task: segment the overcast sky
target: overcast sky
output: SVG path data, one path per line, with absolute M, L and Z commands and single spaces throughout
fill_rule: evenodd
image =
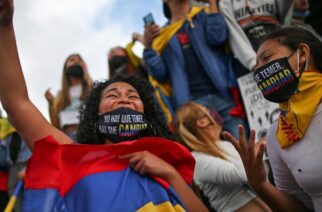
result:
M 62 69 L 65 58 L 72 53 L 80 53 L 87 64 L 90 74 L 94 80 L 102 79 L 107 76 L 107 53 L 110 48 L 117 45 L 125 46 L 131 39 L 131 33 L 135 31 L 143 34 L 143 24 L 142 17 L 148 13 L 152 12 L 157 23 L 162 25 L 166 22 L 162 12 L 162 0 L 15 0 L 15 6 L 14 23 L 19 54 L 30 97 L 33 102 L 40 111 L 48 118 L 48 104 L 44 97 L 44 93 L 47 88 L 51 88 L 52 93 L 56 95 L 61 85 Z M 142 53 L 143 47 L 139 45 L 135 45 L 135 50 L 138 54 Z

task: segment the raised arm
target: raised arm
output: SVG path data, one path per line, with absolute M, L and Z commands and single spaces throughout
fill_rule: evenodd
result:
M 0 0 L 0 74 L 1 78 L 0 89 L 0 100 L 10 119 L 14 126 L 22 136 L 29 148 L 33 151 L 34 142 L 48 135 L 53 135 L 55 139 L 63 143 L 72 143 L 71 139 L 48 123 L 47 121 L 32 103 L 29 98 L 17 50 L 13 25 L 12 21 L 14 8 L 13 4 L 13 0 Z
M 200 0 L 209 4 L 209 12 L 207 13 L 204 12 L 200 13 L 200 18 L 201 18 L 205 28 L 206 34 L 206 38 L 209 45 L 213 46 L 217 46 L 222 45 L 226 42 L 228 35 L 228 30 L 227 25 L 224 18 L 218 11 L 217 0 Z
M 162 57 L 152 48 L 152 43 L 155 38 L 160 35 L 160 29 L 158 25 L 154 24 L 151 24 L 145 27 L 144 36 L 144 40 L 145 48 L 143 54 L 143 58 L 149 72 L 152 76 L 160 82 L 164 82 L 168 80 L 169 78 L 167 70 L 164 62 Z
M 224 17 L 228 26 L 229 32 L 229 40 L 232 50 L 234 54 L 244 66 L 250 70 L 252 70 L 254 67 L 256 63 L 256 53 L 244 31 L 238 23 L 234 16 L 232 6 L 231 0 L 221 0 L 219 4 L 221 13 Z

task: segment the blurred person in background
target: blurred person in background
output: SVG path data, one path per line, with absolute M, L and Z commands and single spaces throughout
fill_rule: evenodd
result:
M 16 130 L 11 124 L 7 118 L 0 118 L 0 129 L 1 151 L 0 156 L 1 158 L 0 167 L 7 169 L 9 175 L 8 176 L 7 187 L 9 196 L 12 196 L 14 192 L 19 181 L 23 179 L 25 174 L 26 165 L 28 160 L 31 156 L 31 153 L 24 142 L 21 137 Z M 15 204 L 14 209 L 17 212 L 22 211 L 22 202 L 23 192 L 20 191 Z
M 180 138 L 180 142 L 189 149 L 196 160 L 196 165 L 194 175 L 194 181 L 203 195 L 208 199 L 211 210 L 224 212 L 235 211 L 270 211 L 269 207 L 258 198 L 248 185 L 246 174 L 243 167 L 242 161 L 237 152 L 229 141 L 223 141 L 220 137 L 222 129 L 222 118 L 214 111 L 210 111 L 203 106 L 192 102 L 187 102 L 178 109 L 176 114 L 174 123 L 176 131 Z
M 149 72 L 159 83 L 170 84 L 171 90 L 169 93 L 174 110 L 186 102 L 192 100 L 211 108 L 215 108 L 224 119 L 224 128 L 234 134 L 238 134 L 236 130 L 239 124 L 246 124 L 241 108 L 234 98 L 231 91 L 231 82 L 235 80 L 230 64 L 231 57 L 225 51 L 225 45 L 228 35 L 228 31 L 226 23 L 222 15 L 218 13 L 217 0 L 206 0 L 201 2 L 208 3 L 208 7 L 191 7 L 188 0 L 163 0 L 164 15 L 169 19 L 165 26 L 161 28 L 153 22 L 145 27 L 145 31 L 144 35 L 145 45 L 143 56 Z
M 220 9 L 220 13 L 224 16 L 228 26 L 229 32 L 229 40 L 232 51 L 235 56 L 242 65 L 236 63 L 236 75 L 239 77 L 247 74 L 254 69 L 256 62 L 256 52 L 259 46 L 260 41 L 269 33 L 278 29 L 287 21 L 286 18 L 290 11 L 293 0 L 220 0 L 219 5 Z
M 134 75 L 148 79 L 146 68 L 144 67 L 142 59 L 138 58 L 133 52 L 132 49 L 136 42 L 138 41 L 143 44 L 144 40 L 143 36 L 137 33 L 133 33 L 132 38 L 132 42 L 129 43 L 125 48 L 118 46 L 111 48 L 108 54 L 108 58 L 109 78 L 111 78 L 117 74 Z
M 315 31 L 319 33 L 320 36 L 322 36 L 322 16 L 321 12 L 322 6 L 322 1 L 318 0 L 309 0 L 309 4 L 310 6 L 309 10 L 310 12 L 309 16 L 305 18 L 305 22 L 313 27 Z
M 4 117 L 2 115 L 2 111 L 0 107 L 0 211 L 4 211 L 5 208 L 9 200 L 8 187 L 8 178 L 9 166 L 7 162 L 7 155 L 6 144 L 2 138 L 2 121 Z
M 309 31 L 313 34 L 321 41 L 322 41 L 322 37 L 314 30 L 312 26 L 306 23 L 305 22 L 305 18 L 309 16 L 310 13 L 309 8 L 310 8 L 308 0 L 294 0 L 293 12 L 292 17 L 290 24 L 290 26 L 294 27 L 298 27 Z
M 62 85 L 61 89 L 58 93 L 56 98 L 52 95 L 49 88 L 45 93 L 45 96 L 48 102 L 49 106 L 49 113 L 51 122 L 56 128 L 60 129 L 64 132 L 70 137 L 74 140 L 76 139 L 76 133 L 79 122 L 79 117 L 78 109 L 83 101 L 90 90 L 92 85 L 92 81 L 89 75 L 86 64 L 82 58 L 79 54 L 72 54 L 67 57 L 63 66 Z

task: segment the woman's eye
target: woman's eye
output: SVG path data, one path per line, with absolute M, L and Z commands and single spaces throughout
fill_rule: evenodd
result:
M 270 61 L 271 55 L 267 56 L 264 57 L 264 62 L 266 63 Z
M 106 96 L 104 97 L 106 98 L 117 98 L 117 95 L 111 94 Z
M 130 99 L 138 99 L 138 96 L 129 96 Z

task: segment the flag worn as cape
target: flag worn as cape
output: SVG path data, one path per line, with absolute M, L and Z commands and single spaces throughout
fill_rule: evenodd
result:
M 25 187 L 23 207 L 24 211 L 75 211 L 79 212 L 84 211 L 139 211 L 143 212 L 148 211 L 185 211 L 184 206 L 179 197 L 167 182 L 159 178 L 151 176 L 143 176 L 131 169 L 127 160 L 118 158 L 118 156 L 140 151 L 146 150 L 156 155 L 174 166 L 188 184 L 192 183 L 193 174 L 195 162 L 189 151 L 181 145 L 163 138 L 152 137 L 148 137 L 133 141 L 123 142 L 118 144 L 108 145 L 82 145 L 78 144 L 64 145 L 59 144 L 51 135 L 35 143 L 35 149 L 32 157 L 29 161 L 25 181 Z

